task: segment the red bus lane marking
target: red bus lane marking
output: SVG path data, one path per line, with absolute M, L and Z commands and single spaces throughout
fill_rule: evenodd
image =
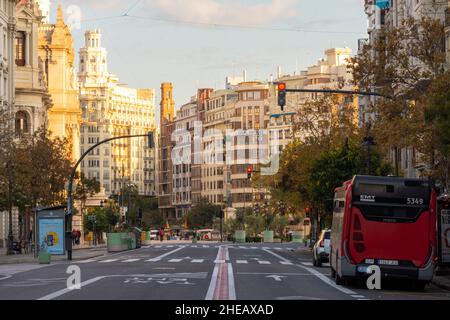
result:
M 227 300 L 229 299 L 228 292 L 228 272 L 227 263 L 220 263 L 218 277 L 214 295 L 213 300 Z
M 218 279 L 217 280 L 213 298 L 213 300 L 228 300 L 228 274 L 227 263 L 220 263 L 219 261 Z M 220 247 L 220 252 L 218 256 L 220 258 L 217 260 L 225 261 L 226 259 L 226 250 L 224 247 Z

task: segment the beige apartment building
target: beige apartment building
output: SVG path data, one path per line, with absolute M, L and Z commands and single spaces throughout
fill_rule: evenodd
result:
M 113 137 L 135 135 L 144 135 L 151 131 L 155 132 L 155 93 L 153 89 L 133 89 L 119 85 L 116 77 L 108 72 L 106 49 L 101 46 L 101 33 L 98 29 L 85 32 L 85 46 L 79 50 L 79 70 L 78 75 L 80 90 L 79 96 L 82 115 L 82 123 L 80 136 L 81 154 L 100 141 Z M 95 178 L 99 181 L 106 195 L 118 194 L 132 184 L 136 186 L 140 194 L 147 195 L 156 195 L 155 178 L 155 150 L 148 148 L 147 137 L 140 138 L 130 138 L 115 140 L 100 146 L 91 152 L 81 163 L 81 171 L 89 178 Z
M 197 104 L 196 97 L 192 97 L 190 102 L 182 106 L 176 113 L 174 124 L 175 129 L 172 134 L 172 141 L 175 145 L 172 152 L 173 175 L 172 176 L 173 180 L 172 183 L 173 187 L 172 194 L 172 204 L 175 210 L 175 217 L 179 219 L 187 214 L 192 205 L 191 182 L 192 140 L 194 132 L 194 125 L 197 118 Z

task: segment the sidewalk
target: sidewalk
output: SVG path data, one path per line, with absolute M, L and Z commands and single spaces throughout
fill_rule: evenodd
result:
M 100 245 L 96 247 L 90 246 L 78 246 L 73 248 L 72 256 L 73 260 L 80 260 L 89 259 L 107 254 L 106 245 Z M 10 255 L 6 255 L 6 248 L 0 248 L 0 265 L 7 264 L 37 263 L 38 263 L 37 258 L 34 258 L 34 254 L 24 254 Z M 68 256 L 64 255 L 65 256 L 52 256 L 52 262 L 57 261 L 66 261 Z

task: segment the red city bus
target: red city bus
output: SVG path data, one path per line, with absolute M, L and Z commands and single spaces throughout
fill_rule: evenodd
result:
M 340 187 L 335 190 L 331 242 L 331 254 L 330 259 L 332 274 L 338 284 L 342 284 L 349 280 L 367 278 L 367 266 L 378 265 L 381 270 L 382 279 L 399 279 L 412 280 L 419 288 L 423 288 L 433 277 L 436 258 L 436 210 L 437 206 L 436 193 L 430 180 L 367 176 L 356 176 L 351 180 L 346 182 Z

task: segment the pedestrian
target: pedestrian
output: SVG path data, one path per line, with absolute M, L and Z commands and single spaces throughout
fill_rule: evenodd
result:
M 71 233 L 72 239 L 72 245 L 75 245 L 76 243 L 76 238 L 77 234 L 75 230 L 72 230 L 72 235 Z
M 162 242 L 164 237 L 164 229 L 162 228 L 160 228 L 159 235 L 161 243 Z
M 80 230 L 77 230 L 76 233 L 76 244 L 79 245 L 80 245 L 80 242 L 81 234 Z

